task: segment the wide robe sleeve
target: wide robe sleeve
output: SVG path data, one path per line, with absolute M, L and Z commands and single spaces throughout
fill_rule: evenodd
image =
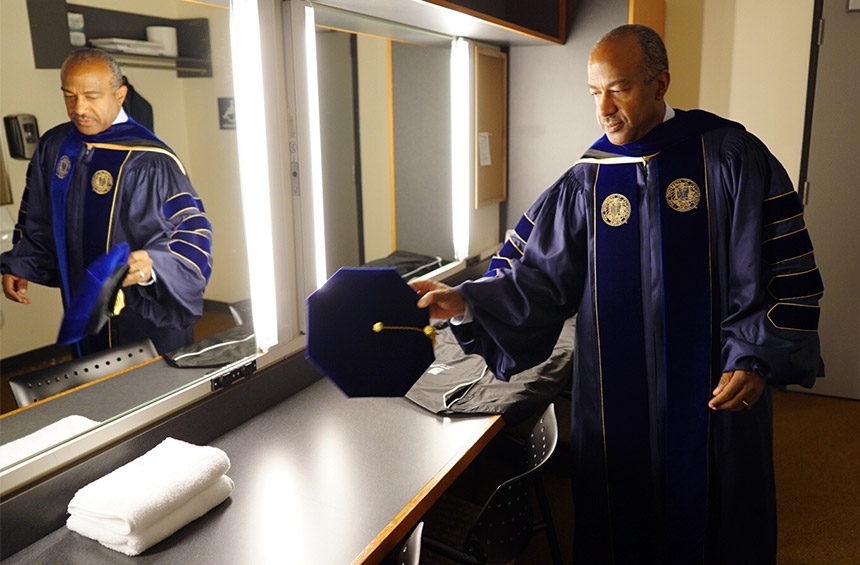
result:
M 149 152 L 136 154 L 135 163 L 124 172 L 123 189 L 126 193 L 118 214 L 116 240 L 127 240 L 132 250 L 144 249 L 152 259 L 157 280 L 152 286 L 135 285 L 125 289 L 127 307 L 160 327 L 185 328 L 198 319 L 203 312 L 203 296 L 212 268 L 212 228 L 200 199 L 177 161 L 165 155 Z
M 28 166 L 25 187 L 19 207 L 18 216 L 13 235 L 13 249 L 2 254 L 2 273 L 14 275 L 35 283 L 53 287 L 61 286 L 53 230 L 50 178 L 58 153 L 59 144 L 67 130 L 59 127 L 46 132 L 39 141 L 37 148 Z
M 557 340 L 564 321 L 577 312 L 585 283 L 587 259 L 587 198 L 573 168 L 542 194 L 526 214 L 535 222 L 521 258 L 512 260 L 509 268 L 498 269 L 496 276 L 463 283 L 457 288 L 469 305 L 474 319 L 472 323 L 451 327 L 465 352 L 481 355 L 495 374 L 504 379 L 541 362 L 549 356 Z
M 718 226 L 729 233 L 718 251 L 727 267 L 721 275 L 723 292 L 721 339 L 723 371 L 746 370 L 756 372 L 774 384 L 801 384 L 810 388 L 817 376 L 823 376 L 817 329 L 819 312 L 818 302 L 823 293 L 822 279 L 814 260 L 812 243 L 804 223 L 802 205 L 783 167 L 759 140 L 747 133 L 731 133 L 721 145 L 720 181 L 724 186 L 725 226 Z

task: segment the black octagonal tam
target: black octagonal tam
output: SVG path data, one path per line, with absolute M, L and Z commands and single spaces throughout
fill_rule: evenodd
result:
M 89 264 L 71 296 L 70 302 L 66 307 L 57 341 L 61 344 L 71 344 L 84 338 L 87 334 L 95 335 L 100 332 L 110 317 L 119 313 L 125 305 L 122 290 L 122 283 L 128 272 L 129 265 L 127 264 L 130 248 L 127 242 L 121 242 Z
M 320 288 L 307 298 L 308 324 L 308 338 L 306 357 L 349 397 L 382 396 L 403 396 L 433 361 L 434 329 L 429 324 L 428 310 L 417 308 L 418 295 L 401 277 L 394 268 L 344 268 L 340 269 Z

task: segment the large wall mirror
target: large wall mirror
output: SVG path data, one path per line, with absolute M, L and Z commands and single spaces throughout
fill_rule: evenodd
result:
M 214 266 L 205 294 L 205 315 L 194 327 L 195 339 L 204 339 L 249 320 L 250 289 L 239 178 L 230 47 L 230 12 L 227 1 L 193 2 L 182 0 L 149 0 L 145 3 L 120 0 L 52 0 L 44 1 L 4 0 L 1 7 L 2 83 L 0 90 L 0 114 L 5 115 L 26 113 L 36 116 L 40 133 L 68 120 L 60 90 L 59 68 L 36 68 L 31 31 L 34 10 L 43 19 L 66 22 L 66 12 L 87 13 L 93 9 L 109 12 L 115 21 L 144 17 L 181 22 L 194 19 L 205 22 L 208 61 L 187 65 L 181 56 L 190 38 L 179 37 L 180 59 L 118 56 L 124 74 L 138 95 L 144 97 L 152 107 L 154 133 L 176 151 L 203 202 L 214 232 L 212 251 Z M 31 285 L 28 293 L 33 303 L 24 306 L 0 298 L 4 400 L 4 433 L 0 437 L 0 448 L 34 431 L 26 425 L 5 425 L 26 420 L 28 408 L 21 410 L 8 398 L 8 377 L 12 366 L 25 367 L 28 359 L 39 365 L 62 362 L 64 353 L 52 348 L 63 313 L 59 290 Z M 92 412 L 76 411 L 74 391 L 63 397 L 70 415 L 81 415 L 100 423 L 172 391 L 156 390 L 149 399 L 130 394 L 127 402 L 102 403 Z M 11 182 L 12 204 L 0 207 L 4 231 L 16 217 L 25 182 L 27 160 L 11 159 L 4 139 L 3 156 Z M 114 31 L 88 27 L 84 17 L 84 32 L 89 40 L 117 36 L 139 41 L 147 40 L 143 26 L 130 36 L 128 27 Z M 0 471 L 17 462 L 28 452 L 20 446 L 0 460 Z M 200 370 L 189 372 L 187 381 L 201 378 Z M 68 39 L 64 36 L 55 42 L 62 45 Z M 187 384 L 174 381 L 171 387 Z
M 214 269 L 205 297 L 209 305 L 237 304 L 254 297 L 254 323 L 260 349 L 269 351 L 262 365 L 301 348 L 303 298 L 342 265 L 373 264 L 400 250 L 440 259 L 448 273 L 498 245 L 498 204 L 472 209 L 470 191 L 474 157 L 470 143 L 470 43 L 463 36 L 494 44 L 535 44 L 535 40 L 430 3 L 395 0 L 326 0 L 322 2 L 263 0 L 4 0 L 0 5 L 0 74 L 0 114 L 35 114 L 41 133 L 67 119 L 59 90 L 59 68 L 37 68 L 32 55 L 29 8 L 32 3 L 61 26 L 59 36 L 65 41 L 67 12 L 97 9 L 164 19 L 205 19 L 209 34 L 211 75 L 202 76 L 127 62 L 122 67 L 131 84 L 154 107 L 154 132 L 177 151 L 203 201 L 214 228 Z M 212 392 L 205 375 L 145 399 L 98 407 L 106 412 L 92 419 L 112 422 L 11 467 L 0 466 L 0 477 L 36 468 L 34 478 L 153 422 L 158 418 Z M 3 377 L 7 359 L 46 347 L 55 340 L 62 310 L 56 290 L 31 286 L 32 305 L 21 308 L 1 299 Z M 316 165 L 308 144 L 309 102 L 299 78 L 291 89 L 289 76 L 305 77 L 303 57 L 291 57 L 310 36 L 323 64 L 314 73 L 321 130 L 324 207 L 316 206 Z M 0 214 L 14 222 L 26 173 L 27 161 L 10 158 L 4 142 L 3 155 L 11 183 L 13 204 L 0 206 Z M 221 119 L 231 106 L 218 103 L 236 96 L 237 130 L 222 129 Z M 17 439 L 6 424 L 29 409 L 3 414 L 0 450 Z M 262 53 L 243 52 L 258 40 L 265 44 L 259 75 L 252 72 Z M 317 12 L 316 27 L 306 35 L 301 14 Z M 77 390 L 62 397 L 76 415 Z M 326 258 L 320 262 L 317 242 L 326 240 Z M 276 237 L 266 230 L 256 230 L 271 218 Z M 97 400 L 100 383 L 85 389 Z M 43 460 L 57 456 L 50 469 L 41 468 Z M 248 256 L 255 265 L 254 277 L 248 276 Z M 315 226 L 325 226 L 324 236 L 317 237 Z M 277 313 L 264 330 L 261 321 Z M 186 404 L 169 404 L 180 395 Z M 230 66 L 235 55 L 244 63 Z M 228 317 L 221 327 L 236 323 Z M 344 10 L 362 11 L 367 18 Z M 218 329 L 201 330 L 201 337 Z
M 450 93 L 451 37 L 361 17 L 320 7 L 315 10 L 317 72 L 319 88 L 321 144 L 325 215 L 325 240 L 327 276 L 342 266 L 399 266 L 404 274 L 421 274 L 454 261 L 451 194 L 451 98 Z

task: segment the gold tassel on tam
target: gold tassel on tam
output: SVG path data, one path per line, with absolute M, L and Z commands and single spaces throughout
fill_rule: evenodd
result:
M 418 327 L 392 326 L 386 326 L 381 322 L 376 322 L 372 328 L 375 333 L 379 333 L 385 330 L 409 330 L 421 332 L 430 339 L 433 346 L 435 349 L 436 341 L 436 334 L 435 329 L 432 325 L 427 325 L 422 328 Z
M 119 288 L 116 298 L 112 312 L 112 315 L 116 316 L 122 311 L 125 306 L 125 300 L 123 290 Z

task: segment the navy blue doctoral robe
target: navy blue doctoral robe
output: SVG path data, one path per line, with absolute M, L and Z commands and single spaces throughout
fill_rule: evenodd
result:
M 453 328 L 465 352 L 480 354 L 501 379 L 542 361 L 550 352 L 564 320 L 577 313 L 571 432 L 575 516 L 574 561 L 581 564 L 674 563 L 773 564 L 776 550 L 776 518 L 772 455 L 772 412 L 769 388 L 749 411 L 713 412 L 706 406 L 723 371 L 754 370 L 772 384 L 798 383 L 809 387 L 822 372 L 817 332 L 818 299 L 823 291 L 797 197 L 784 170 L 759 140 L 739 126 L 704 112 L 680 112 L 636 143 L 618 148 L 603 138 L 534 203 L 526 215 L 528 234 L 516 233 L 510 245 L 520 256 L 495 263 L 491 276 L 459 286 L 475 321 Z
M 149 286 L 134 285 L 124 289 L 126 308 L 111 320 L 101 334 L 81 341 L 81 354 L 149 337 L 161 354 L 193 342 L 192 326 L 203 312 L 203 294 L 212 269 L 211 242 L 213 229 L 180 161 L 166 145 L 131 119 L 93 136 L 81 135 L 70 122 L 56 127 L 43 134 L 29 167 L 12 249 L 2 255 L 2 270 L 42 285 L 61 287 L 64 305 L 68 305 L 87 265 L 117 242 L 127 242 L 132 250 L 145 250 L 152 259 L 157 282 Z M 66 180 L 67 186 L 58 198 L 57 180 Z

